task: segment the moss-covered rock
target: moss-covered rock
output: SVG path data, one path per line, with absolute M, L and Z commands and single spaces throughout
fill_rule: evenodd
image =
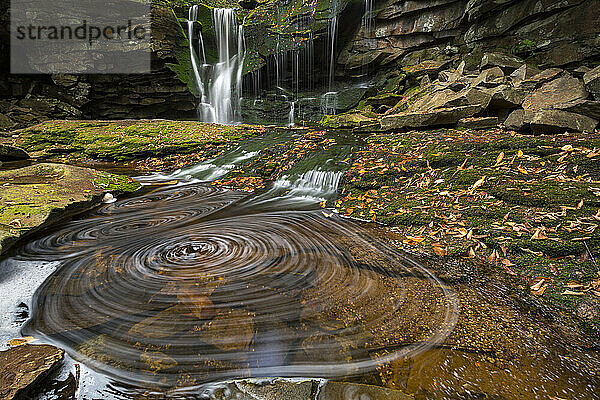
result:
M 214 146 L 231 143 L 263 132 L 264 128 L 247 125 L 223 125 L 186 121 L 150 120 L 126 120 L 122 121 L 49 121 L 20 131 L 14 142 L 35 157 L 50 159 L 67 156 L 71 159 L 115 160 L 120 161 L 151 157 L 160 157 L 175 154 L 190 154 Z
M 4 252 L 20 238 L 30 233 L 90 208 L 100 203 L 103 193 L 108 192 L 116 194 L 133 192 L 139 188 L 140 184 L 125 176 L 117 175 L 92 169 L 58 164 L 43 163 L 6 171 L 0 171 L 0 254 Z

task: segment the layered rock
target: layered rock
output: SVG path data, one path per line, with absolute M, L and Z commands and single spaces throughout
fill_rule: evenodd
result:
M 597 57 L 600 53 L 600 25 L 596 24 L 600 17 L 600 2 L 596 0 L 587 1 L 579 0 L 547 0 L 543 1 L 523 0 L 486 1 L 482 0 L 436 0 L 419 2 L 411 0 L 393 0 L 377 3 L 374 27 L 371 31 L 363 24 L 356 35 L 343 51 L 338 63 L 346 70 L 356 74 L 356 69 L 366 64 L 376 67 L 415 64 L 427 58 L 444 57 L 459 53 L 464 57 L 468 56 L 472 63 L 480 64 L 483 53 L 492 51 L 515 54 L 527 58 L 528 62 L 546 67 L 576 65 Z M 482 66 L 492 66 L 502 63 L 504 69 L 515 69 L 520 66 L 509 54 L 500 58 L 484 59 Z

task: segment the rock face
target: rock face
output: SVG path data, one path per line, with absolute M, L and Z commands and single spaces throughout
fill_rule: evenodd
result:
M 361 60 L 373 67 L 417 64 L 424 59 L 460 54 L 468 59 L 467 68 L 499 66 L 508 73 L 519 68 L 518 58 L 505 54 L 497 54 L 497 49 L 508 49 L 521 58 L 526 57 L 528 62 L 546 67 L 576 64 L 600 55 L 600 25 L 596 24 L 600 17 L 600 9 L 598 0 L 549 0 L 541 2 L 534 0 L 507 0 L 497 1 L 475 0 L 441 0 L 427 1 L 393 0 L 381 3 L 374 11 L 374 21 L 369 24 L 363 23 L 354 37 L 342 51 L 339 63 L 345 70 L 355 74 L 359 73 L 356 60 Z
M 55 347 L 50 345 L 29 345 L 24 345 L 12 348 L 6 351 L 0 352 L 0 398 L 7 400 L 11 400 L 21 398 L 30 390 L 32 390 L 44 380 L 53 369 L 60 365 L 64 357 L 64 350 Z
M 59 221 L 99 204 L 104 192 L 121 193 L 135 191 L 140 185 L 126 177 L 98 171 L 92 169 L 58 164 L 38 164 L 13 170 L 0 171 L 0 254 L 4 252 L 21 237 L 40 228 Z

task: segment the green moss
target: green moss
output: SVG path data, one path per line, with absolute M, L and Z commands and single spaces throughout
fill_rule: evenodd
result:
M 82 127 L 81 121 L 49 121 L 21 131 L 14 143 L 30 152 L 44 152 L 48 156 L 54 155 L 50 151 L 58 146 L 64 151 L 70 151 L 70 157 L 78 157 L 121 161 L 147 157 L 159 157 L 171 154 L 188 154 L 211 146 L 230 143 L 262 132 L 264 128 L 245 125 L 229 126 L 186 121 L 141 120 L 137 121 L 118 121 L 89 123 Z

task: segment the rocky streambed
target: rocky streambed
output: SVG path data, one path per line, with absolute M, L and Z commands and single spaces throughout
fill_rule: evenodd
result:
M 2 331 L 5 343 L 21 335 L 32 336 L 12 344 L 35 340 L 65 348 L 69 355 L 52 382 L 41 387 L 47 398 L 60 398 L 58 392 L 93 398 L 194 398 L 198 396 L 256 398 L 340 398 L 363 393 L 375 398 L 451 398 L 475 395 L 509 398 L 594 398 L 600 369 L 596 343 L 593 258 L 596 253 L 595 233 L 582 245 L 587 259 L 577 260 L 578 240 L 564 256 L 555 254 L 558 245 L 547 225 L 536 234 L 526 216 L 566 206 L 564 219 L 576 212 L 582 222 L 596 211 L 594 190 L 577 191 L 580 186 L 595 188 L 594 137 L 557 136 L 555 141 L 498 131 L 483 145 L 477 132 L 451 131 L 360 136 L 323 131 L 273 129 L 233 140 L 204 154 L 200 145 L 179 154 L 126 161 L 128 169 L 156 167 L 167 171 L 136 176 L 143 189 L 26 238 L 2 261 L 5 314 Z M 91 174 L 73 186 L 87 191 L 84 183 L 96 180 L 88 168 L 35 164 L 24 169 L 8 171 L 10 185 L 53 193 L 49 177 L 71 169 Z M 50 130 L 47 124 L 35 156 L 106 167 L 116 165 L 82 150 L 63 152 L 46 151 L 71 131 Z M 559 176 L 560 196 L 539 200 L 527 176 Z M 317 377 L 348 382 L 344 385 L 317 380 L 258 380 L 214 385 L 213 381 L 263 376 Z M 110 133 L 112 147 L 129 140 L 127 126 L 105 123 Z M 112 178 L 136 188 L 128 179 L 96 171 L 104 177 L 94 194 L 117 189 L 108 185 Z M 521 188 L 517 201 L 502 197 L 501 182 Z M 509 225 L 503 209 L 520 216 L 519 225 Z M 520 228 L 513 233 L 493 234 L 496 225 Z M 528 251 L 539 252 L 535 268 L 527 264 Z M 576 295 L 560 295 L 560 285 L 567 285 Z M 23 131 L 16 141 L 31 140 L 30 131 Z M 386 222 L 387 228 L 360 220 Z M 591 314 L 579 314 L 582 306 Z

